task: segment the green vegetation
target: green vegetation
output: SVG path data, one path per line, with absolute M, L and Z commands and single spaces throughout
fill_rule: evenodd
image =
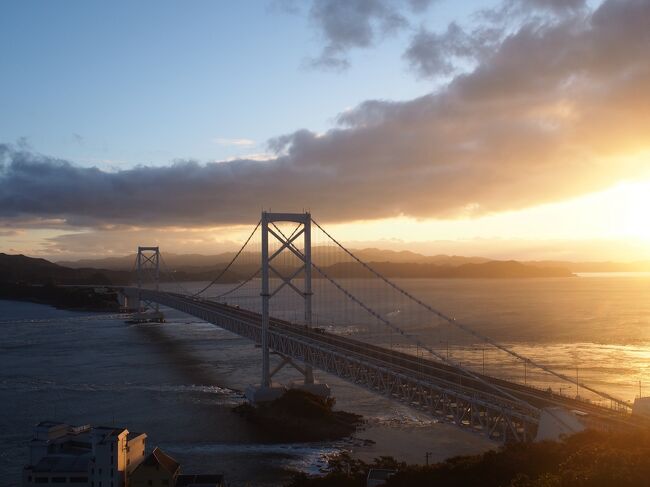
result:
M 0 283 L 44 284 L 48 282 L 70 285 L 100 284 L 107 285 L 127 285 L 136 281 L 135 271 L 87 267 L 68 267 L 53 263 L 45 259 L 33 258 L 22 255 L 11 255 L 0 253 Z M 215 275 L 221 272 L 222 268 L 217 266 L 205 269 L 199 268 L 190 268 L 179 271 L 171 271 L 161 268 L 161 281 L 197 281 L 213 279 Z M 243 274 L 237 274 L 228 270 L 220 279 L 220 283 L 231 283 L 238 282 L 243 279 L 243 275 L 250 275 L 256 269 L 241 269 Z M 134 259 L 132 257 L 129 266 L 133 266 Z
M 72 269 L 60 266 L 43 259 L 30 258 L 22 255 L 9 255 L 0 253 L 0 299 L 28 301 L 51 305 L 61 308 L 77 310 L 104 311 L 119 311 L 119 306 L 116 294 L 108 292 L 99 292 L 93 288 L 81 288 L 63 287 L 60 285 L 104 285 L 119 284 L 128 281 L 128 273 L 117 271 L 109 271 L 93 269 Z
M 21 255 L 11 255 L 0 253 L 0 283 L 6 284 L 29 285 L 61 284 L 66 285 L 84 285 L 88 284 L 115 285 L 127 284 L 130 280 L 130 273 L 123 271 L 117 271 L 101 269 L 85 268 L 72 269 L 55 264 L 44 259 L 32 258 Z
M 72 288 L 56 286 L 52 282 L 42 285 L 8 284 L 0 282 L 0 299 L 32 302 L 51 305 L 63 309 L 93 311 L 104 311 L 113 312 L 120 311 L 116 293 L 103 292 L 101 293 L 92 288 Z
M 244 404 L 237 407 L 233 410 L 258 426 L 279 441 L 312 441 L 333 440 L 351 435 L 362 422 L 362 416 L 342 411 L 334 411 L 335 399 L 331 398 L 324 399 L 320 397 L 304 391 L 291 389 L 278 399 L 255 406 Z
M 613 433 L 586 431 L 557 442 L 547 442 L 509 445 L 501 449 L 474 456 L 457 457 L 431 466 L 409 466 L 386 457 L 378 459 L 369 465 L 345 454 L 331 462 L 328 474 L 322 477 L 309 477 L 303 474 L 297 474 L 288 487 L 363 487 L 369 468 L 392 468 L 399 471 L 386 482 L 386 487 L 416 487 L 420 486 L 453 487 L 620 487 L 637 487 L 650 485 L 650 436 L 649 432 Z
M 409 468 L 405 463 L 397 461 L 391 457 L 381 457 L 376 459 L 370 464 L 352 458 L 349 453 L 344 452 L 329 461 L 328 466 L 328 473 L 324 476 L 309 476 L 301 472 L 296 474 L 291 482 L 287 487 L 365 487 L 369 469 L 373 468 L 382 469 L 389 469 L 401 471 Z

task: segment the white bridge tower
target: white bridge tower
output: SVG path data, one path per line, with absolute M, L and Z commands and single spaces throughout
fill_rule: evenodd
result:
M 269 344 L 270 302 L 284 287 L 288 287 L 304 299 L 304 324 L 310 329 L 312 321 L 312 272 L 311 249 L 311 213 L 280 213 L 262 212 L 261 221 L 261 269 L 262 325 L 261 338 L 262 360 L 262 374 L 260 387 L 250 389 L 247 395 L 253 403 L 278 397 L 285 388 L 273 386 L 272 377 L 288 363 L 302 373 L 305 382 L 297 387 L 319 395 L 329 396 L 328 385 L 315 383 L 312 367 L 306 362 L 302 367 L 295 363 L 289 357 L 284 357 L 281 363 L 271 372 L 270 367 L 270 348 Z M 290 252 L 301 262 L 297 269 L 291 269 L 291 275 L 285 275 L 273 265 L 273 261 L 283 252 Z M 294 222 L 299 225 L 291 235 L 287 236 L 280 231 L 276 223 Z M 270 255 L 269 248 L 269 238 L 281 244 L 279 248 Z M 274 289 L 270 288 L 272 275 L 280 279 L 280 284 Z M 302 237 L 303 243 L 302 253 L 294 243 Z M 302 285 L 297 281 L 302 279 Z
M 159 291 L 160 277 L 160 251 L 158 246 L 139 246 L 136 260 L 136 264 L 138 295 L 138 309 L 140 316 L 135 320 L 148 321 L 164 321 L 163 315 L 159 310 L 159 303 L 143 298 L 142 289 L 147 285 L 152 285 L 154 291 Z

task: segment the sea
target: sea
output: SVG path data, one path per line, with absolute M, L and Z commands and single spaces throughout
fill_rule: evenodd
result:
M 296 471 L 318 474 L 326 467 L 328 459 L 344 450 L 366 461 L 386 454 L 411 463 L 424 463 L 426 453 L 433 462 L 460 455 L 481 453 L 498 445 L 324 373 L 316 372 L 319 381 L 329 383 L 337 408 L 363 415 L 367 424 L 351 438 L 333 442 L 285 443 L 276 441 L 231 411 L 243 401 L 244 388 L 259 381 L 261 362 L 260 351 L 254 344 L 215 326 L 174 310 L 164 309 L 165 324 L 128 324 L 115 315 L 67 311 L 40 304 L 0 300 L 0 486 L 19 485 L 35 423 L 45 420 L 120 427 L 147 434 L 148 449 L 158 446 L 181 463 L 183 473 L 222 473 L 231 485 L 281 486 L 287 483 Z M 570 278 L 522 279 L 399 279 L 398 284 L 439 310 L 506 347 L 626 401 L 650 394 L 650 273 L 583 274 Z M 449 336 L 438 319 L 410 328 L 428 344 L 439 344 L 441 352 L 469 361 L 483 345 L 449 348 Z M 315 311 L 323 325 L 346 318 L 350 323 L 336 331 L 350 336 L 377 335 L 353 313 L 328 317 L 334 310 L 331 304 Z M 390 303 L 388 295 L 376 294 L 374 305 L 384 308 L 386 316 L 399 315 L 403 302 Z M 518 364 L 499 365 L 525 374 L 523 380 L 546 387 L 533 370 L 521 371 Z M 284 383 L 297 378 L 295 371 L 284 369 L 276 378 Z M 579 396 L 584 392 L 569 383 L 560 393 Z M 508 359 L 488 356 L 488 368 Z M 390 346 L 408 349 L 409 344 L 390 342 Z M 394 336 L 386 334 L 382 338 L 387 346 Z M 203 283 L 192 283 L 193 289 L 200 289 Z

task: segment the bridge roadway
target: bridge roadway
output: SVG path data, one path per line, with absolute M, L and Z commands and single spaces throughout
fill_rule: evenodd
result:
M 499 441 L 524 441 L 534 438 L 542 409 L 557 406 L 580 412 L 584 421 L 598 428 L 620 428 L 634 426 L 628 414 L 544 390 L 476 373 L 474 377 L 450 365 L 375 345 L 271 317 L 269 328 L 269 342 L 271 350 L 347 380 L 373 391 L 429 413 L 439 420 L 449 422 Z M 260 343 L 262 318 L 260 314 L 224 304 L 175 293 L 141 290 L 141 297 L 174 308 L 212 323 L 234 333 Z M 136 288 L 124 288 L 123 292 L 128 295 L 138 292 Z

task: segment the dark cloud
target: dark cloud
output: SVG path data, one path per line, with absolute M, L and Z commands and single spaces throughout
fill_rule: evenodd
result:
M 490 21 L 496 24 L 504 26 L 513 21 L 530 20 L 550 20 L 588 13 L 588 8 L 586 0 L 503 0 L 502 2 L 491 8 L 481 10 L 477 12 L 476 16 L 484 20 Z
M 585 18 L 588 13 L 585 0 L 505 0 L 494 7 L 477 11 L 474 16 L 480 21 L 469 26 L 462 26 L 456 22 L 450 23 L 445 32 L 432 32 L 423 26 L 413 37 L 404 55 L 411 68 L 418 76 L 435 78 L 455 74 L 461 70 L 475 67 L 477 63 L 485 60 L 497 50 L 505 38 L 525 25 L 547 26 L 571 19 Z
M 495 46 L 495 42 L 506 34 L 510 24 L 524 20 L 558 18 L 587 12 L 586 0 L 504 0 L 496 6 L 476 12 L 476 16 L 492 25 L 472 28 L 468 34 L 456 23 L 451 23 L 445 33 L 432 33 L 422 26 L 404 55 L 412 67 L 422 76 L 448 75 L 455 71 L 454 61 L 473 61 Z M 348 53 L 351 49 L 371 47 L 385 36 L 410 27 L 407 11 L 420 16 L 435 0 L 313 0 L 309 8 L 309 17 L 325 44 L 320 54 L 308 62 L 312 66 L 342 70 L 349 67 Z M 289 0 L 275 0 L 273 4 L 276 10 L 298 14 L 301 10 L 296 2 Z
M 528 23 L 508 37 L 470 73 L 459 75 L 442 91 L 406 102 L 369 101 L 340 116 L 340 126 L 321 135 L 303 130 L 274 139 L 269 146 L 279 154 L 269 161 L 240 160 L 205 164 L 183 160 L 166 167 L 141 167 L 113 172 L 83 167 L 18 148 L 0 145 L 0 218 L 15 220 L 32 218 L 65 219 L 71 225 L 215 225 L 253 221 L 262 207 L 293 212 L 308 208 L 321 220 L 339 221 L 404 215 L 441 218 L 479 215 L 559 200 L 606 187 L 619 180 L 649 174 L 650 143 L 650 3 L 645 0 L 608 0 L 591 15 L 545 24 Z
M 502 34 L 502 29 L 486 28 L 479 28 L 468 34 L 458 23 L 451 22 L 444 33 L 438 34 L 422 28 L 412 39 L 408 49 L 404 52 L 404 57 L 409 63 L 411 68 L 421 77 L 434 77 L 453 74 L 457 71 L 459 62 L 468 63 L 474 63 L 487 55 L 496 48 Z
M 385 0 L 316 0 L 311 5 L 309 16 L 325 42 L 325 46 L 319 56 L 311 61 L 311 65 L 329 68 L 343 69 L 348 67 L 347 52 L 353 48 L 365 48 L 374 44 L 378 39 L 407 27 L 409 23 L 403 12 L 405 8 L 421 14 L 430 4 L 432 0 L 409 0 L 405 1 Z
M 505 8 L 511 11 L 519 11 L 528 12 L 536 10 L 543 10 L 555 13 L 563 14 L 567 12 L 573 12 L 585 9 L 586 7 L 586 0 L 506 0 L 504 4 Z

